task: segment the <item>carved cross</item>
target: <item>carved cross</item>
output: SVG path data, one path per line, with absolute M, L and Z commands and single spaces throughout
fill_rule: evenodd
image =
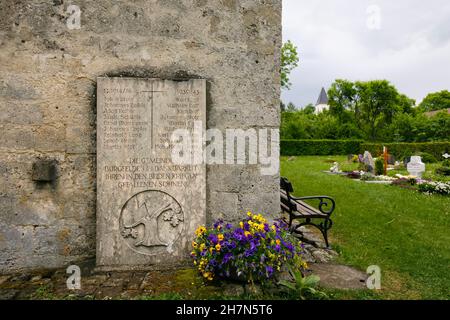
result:
M 153 96 L 154 98 L 154 93 L 161 93 L 166 91 L 161 91 L 153 90 L 153 82 L 151 82 L 151 89 L 149 90 L 140 91 L 141 94 L 148 93 L 150 93 L 149 97 L 148 97 L 150 101 L 150 115 L 151 119 L 150 124 L 150 141 L 152 152 L 154 149 L 154 101 Z

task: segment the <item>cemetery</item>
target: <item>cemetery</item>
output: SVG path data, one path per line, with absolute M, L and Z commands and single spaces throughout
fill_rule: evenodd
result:
M 289 88 L 289 75 L 299 60 L 295 45 L 282 39 L 282 0 L 84 1 L 6 1 L 0 7 L 0 300 L 230 300 L 448 299 L 450 254 L 450 146 L 446 124 L 449 116 L 442 112 L 427 118 L 418 112 L 407 116 L 408 121 L 426 123 L 417 130 L 417 139 L 399 131 L 401 117 L 415 107 L 412 100 L 398 92 L 387 80 L 355 81 L 335 80 L 327 92 L 323 87 L 316 105 L 300 109 L 284 107 L 280 92 Z M 182 306 L 179 314 L 208 314 L 206 310 Z M 361 96 L 361 108 L 337 105 L 343 101 L 353 101 Z M 373 101 L 382 105 L 383 115 L 367 111 Z M 354 96 L 338 96 L 345 90 Z M 376 101 L 378 89 L 383 99 Z

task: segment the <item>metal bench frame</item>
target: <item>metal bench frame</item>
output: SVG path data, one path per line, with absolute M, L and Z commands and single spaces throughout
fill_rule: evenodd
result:
M 291 194 L 294 192 L 291 182 L 287 178 L 281 177 L 280 180 L 280 202 L 282 211 L 289 213 L 289 227 L 291 232 L 302 235 L 302 232 L 298 229 L 303 226 L 310 225 L 319 229 L 323 236 L 326 246 L 329 247 L 328 236 L 328 230 L 332 227 L 333 223 L 330 217 L 335 208 L 335 203 L 334 199 L 328 196 L 314 196 L 296 197 Z M 317 209 L 302 200 L 320 200 Z M 303 220 L 305 221 L 294 224 L 294 220 Z M 315 223 L 313 219 L 320 219 L 321 223 Z

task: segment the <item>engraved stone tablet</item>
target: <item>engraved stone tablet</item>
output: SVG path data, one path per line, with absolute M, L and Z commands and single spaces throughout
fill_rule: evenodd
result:
M 205 223 L 206 201 L 206 174 L 204 164 L 177 164 L 172 161 L 171 154 L 172 146 L 170 138 L 173 131 L 177 129 L 194 130 L 194 124 L 201 123 L 203 127 L 206 122 L 206 80 L 175 81 L 155 79 L 131 78 L 101 78 L 97 81 L 97 266 L 106 269 L 124 269 L 143 268 L 158 264 L 176 263 L 188 257 L 190 250 L 190 243 L 198 226 Z

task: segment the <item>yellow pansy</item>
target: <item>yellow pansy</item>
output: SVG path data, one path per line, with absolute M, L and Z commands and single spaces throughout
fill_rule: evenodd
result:
M 215 251 L 220 251 L 221 247 L 221 245 L 220 244 L 216 244 L 215 249 L 217 250 Z
M 218 236 L 218 241 L 220 241 L 220 242 L 224 240 L 224 235 L 222 234 L 218 234 L 217 238 Z
M 206 230 L 205 226 L 200 226 L 200 228 L 199 226 L 195 232 L 196 235 L 199 236 L 206 232 Z

